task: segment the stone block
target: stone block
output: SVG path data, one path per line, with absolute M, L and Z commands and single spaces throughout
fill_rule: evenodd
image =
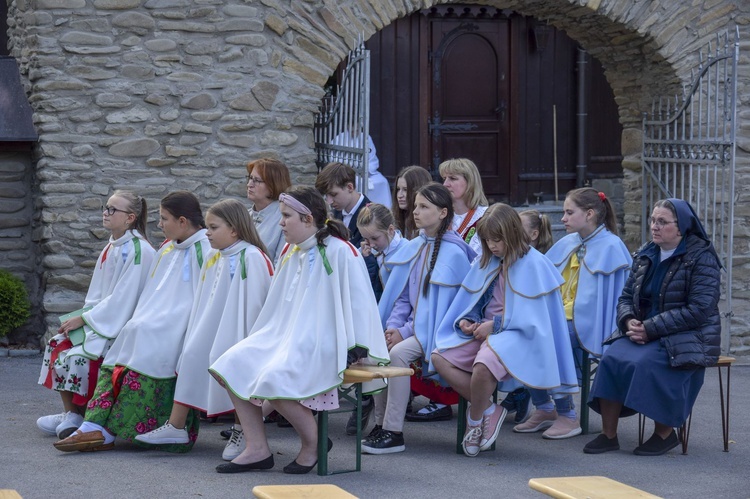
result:
M 45 267 L 52 269 L 61 269 L 70 268 L 74 267 L 75 263 L 68 255 L 64 254 L 57 254 L 53 255 L 47 255 L 43 258 L 42 262 Z
M 200 152 L 196 149 L 187 147 L 181 147 L 170 145 L 166 145 L 165 149 L 168 156 L 178 157 L 189 156 L 195 156 Z
M 214 130 L 210 127 L 193 123 L 189 123 L 184 126 L 185 132 L 200 133 L 205 134 L 212 134 Z
M 289 27 L 287 23 L 283 19 L 273 14 L 271 14 L 266 17 L 265 22 L 268 27 L 277 34 L 281 36 L 286 32 Z
M 250 46 L 259 47 L 266 45 L 267 41 L 265 36 L 258 34 L 244 34 L 242 35 L 236 35 L 227 37 L 226 40 L 227 43 L 238 45 L 246 45 Z
M 71 53 L 84 55 L 93 54 L 114 54 L 120 52 L 121 48 L 118 46 L 111 46 L 103 47 L 89 46 L 63 45 L 64 50 Z
M 256 18 L 258 14 L 258 8 L 245 5 L 227 5 L 222 8 L 223 13 L 228 16 L 235 17 Z
M 217 103 L 215 97 L 208 93 L 201 93 L 193 96 L 187 97 L 181 101 L 180 105 L 185 108 L 189 109 L 200 110 L 210 109 L 216 107 Z
M 177 48 L 177 44 L 174 40 L 161 38 L 161 39 L 148 40 L 144 42 L 144 46 L 148 49 L 155 52 L 166 52 L 174 50 Z
M 178 109 L 171 109 L 163 111 L 159 115 L 160 119 L 164 120 L 165 121 L 171 121 L 175 120 L 179 117 L 180 113 Z
M 171 81 L 184 82 L 197 82 L 203 80 L 203 76 L 197 73 L 191 72 L 174 72 L 167 76 L 167 80 Z
M 180 133 L 182 129 L 182 125 L 179 123 L 170 123 L 165 125 L 147 125 L 144 130 L 147 135 L 152 136 L 166 134 L 175 135 Z
M 118 157 L 142 157 L 149 156 L 155 152 L 160 148 L 159 142 L 153 139 L 147 138 L 142 138 L 138 139 L 132 139 L 119 142 L 111 146 L 108 151 L 112 155 Z
M 244 54 L 241 48 L 237 47 L 229 47 L 226 51 L 218 56 L 219 62 L 225 63 L 237 60 L 243 58 Z
M 228 106 L 233 109 L 245 111 L 260 111 L 264 108 L 262 106 L 254 96 L 252 93 L 245 93 L 230 101 Z
M 240 31 L 245 32 L 249 31 L 256 32 L 262 32 L 264 28 L 264 24 L 261 20 L 246 18 L 244 19 L 233 19 L 219 23 L 217 25 L 218 30 L 223 33 L 235 31 Z
M 26 227 L 30 226 L 31 222 L 30 217 L 5 216 L 1 216 L 0 219 L 0 229 L 14 228 L 17 227 Z
M 182 146 L 191 146 L 199 144 L 204 142 L 208 140 L 207 136 L 199 135 L 201 136 L 193 135 L 183 135 L 180 137 L 179 144 Z
M 216 111 L 200 111 L 191 113 L 191 118 L 197 121 L 202 121 L 209 122 L 214 121 L 222 117 L 224 113 L 220 110 Z
M 82 193 L 87 191 L 86 187 L 83 183 L 69 182 L 61 183 L 47 182 L 43 182 L 40 186 L 40 190 L 44 193 Z
M 106 134 L 117 136 L 126 136 L 134 134 L 136 130 L 134 127 L 127 125 L 107 125 L 104 130 Z
M 261 136 L 260 141 L 260 145 L 273 148 L 291 145 L 295 143 L 299 138 L 296 134 L 280 131 L 266 130 Z
M 271 109 L 275 101 L 280 89 L 280 87 L 274 83 L 267 81 L 262 81 L 252 87 L 252 94 L 263 107 L 267 110 Z
M 106 10 L 121 10 L 134 9 L 140 7 L 141 0 L 94 0 L 94 6 L 99 9 Z
M 25 184 L 20 182 L 6 182 L 0 185 L 0 198 L 23 198 L 28 194 L 27 189 Z
M 123 65 L 121 71 L 121 75 L 125 78 L 137 80 L 150 80 L 155 78 L 155 73 L 153 68 L 149 66 L 139 65 Z
M 100 93 L 95 97 L 95 102 L 98 106 L 108 108 L 121 108 L 129 106 L 131 102 L 130 96 L 122 93 Z
M 229 134 L 220 132 L 218 135 L 218 140 L 221 144 L 245 148 L 253 146 L 256 142 L 255 137 L 251 135 Z
M 106 116 L 107 123 L 113 123 L 111 124 L 142 122 L 146 121 L 152 118 L 151 113 L 146 109 L 140 106 L 137 106 L 126 111 L 115 112 Z
M 113 42 L 112 37 L 85 32 L 71 31 L 64 34 L 60 37 L 60 42 L 65 44 L 82 45 L 107 46 L 111 46 Z
M 169 31 L 179 31 L 203 33 L 212 33 L 216 32 L 216 26 L 212 24 L 183 21 L 161 21 L 156 24 L 160 30 Z
M 144 99 L 145 102 L 158 106 L 162 106 L 167 104 L 169 102 L 167 98 L 163 95 L 157 94 L 148 94 Z
M 85 7 L 86 3 L 85 0 L 36 0 L 35 3 L 37 9 L 47 9 L 51 10 L 66 9 L 79 9 Z
M 83 66 L 73 65 L 68 68 L 67 72 L 72 75 L 88 80 L 104 80 L 113 78 L 117 76 L 117 72 L 89 66 Z
M 147 165 L 151 167 L 162 167 L 171 165 L 177 162 L 177 159 L 173 158 L 149 158 L 146 162 Z

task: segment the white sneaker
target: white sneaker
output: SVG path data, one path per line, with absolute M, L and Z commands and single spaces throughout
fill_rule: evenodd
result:
M 189 442 L 189 436 L 187 431 L 185 428 L 179 429 L 173 426 L 168 421 L 162 426 L 149 432 L 135 436 L 135 440 L 145 443 L 154 445 L 171 444 L 185 444 Z
M 233 428 L 232 430 L 232 434 L 225 447 L 222 454 L 222 459 L 226 461 L 231 461 L 242 453 L 245 449 L 246 445 L 244 433 L 241 429 Z
M 37 419 L 37 425 L 40 430 L 46 434 L 56 436 L 56 429 L 59 424 L 64 420 L 67 413 L 59 413 L 61 414 L 50 415 L 44 416 Z
M 64 418 L 60 424 L 55 428 L 56 435 L 61 439 L 65 439 L 73 433 L 80 427 L 84 420 L 83 416 L 77 413 L 71 411 L 66 413 Z

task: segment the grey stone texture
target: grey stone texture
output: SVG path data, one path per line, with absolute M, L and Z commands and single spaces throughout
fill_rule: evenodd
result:
M 196 0 L 9 0 L 9 49 L 19 64 L 41 139 L 33 153 L 35 171 L 9 172 L 0 167 L 0 177 L 34 187 L 35 197 L 28 193 L 23 217 L 7 212 L 0 230 L 0 242 L 9 247 L 2 254 L 17 252 L 4 232 L 27 226 L 24 239 L 39 251 L 24 262 L 14 261 L 8 265 L 40 269 L 36 290 L 43 295 L 42 304 L 48 331 L 53 329 L 58 314 L 81 305 L 81 275 L 91 274 L 85 265 L 105 243 L 106 235 L 98 231 L 100 202 L 116 188 L 129 187 L 147 196 L 153 221 L 160 197 L 174 189 L 191 189 L 207 206 L 225 196 L 241 196 L 244 166 L 249 160 L 271 154 L 289 164 L 295 183 L 313 182 L 312 120 L 326 81 L 361 33 L 367 38 L 397 18 L 434 5 L 458 2 L 430 0 L 227 0 L 223 2 Z M 618 105 L 622 124 L 623 180 L 600 185 L 618 202 L 624 224 L 624 239 L 633 250 L 640 241 L 640 151 L 642 114 L 654 97 L 676 94 L 690 79 L 701 49 L 722 30 L 739 26 L 743 51 L 750 49 L 750 2 L 731 0 L 700 0 L 689 2 L 666 0 L 483 0 L 483 4 L 516 11 L 546 21 L 563 30 L 603 64 Z M 748 194 L 742 190 L 736 198 L 735 285 L 733 352 L 750 353 L 750 269 L 747 254 L 750 240 Z M 745 53 L 739 64 L 738 168 L 737 185 L 745 185 L 750 174 L 750 60 Z M 13 209 L 16 197 L 1 195 L 0 211 Z

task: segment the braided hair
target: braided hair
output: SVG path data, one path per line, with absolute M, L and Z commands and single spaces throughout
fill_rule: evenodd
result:
M 442 219 L 436 235 L 432 253 L 427 273 L 425 278 L 422 292 L 425 297 L 428 291 L 432 272 L 434 268 L 438 255 L 443 235 L 449 230 L 452 225 L 454 214 L 452 197 L 449 191 L 440 183 L 432 182 L 420 188 L 416 194 L 423 196 L 429 203 L 435 205 L 439 210 L 446 209 L 448 214 Z

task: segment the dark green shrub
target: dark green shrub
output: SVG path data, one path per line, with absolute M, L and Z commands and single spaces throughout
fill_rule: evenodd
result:
M 7 335 L 10 332 L 24 324 L 29 317 L 30 313 L 30 304 L 28 298 L 28 294 L 23 281 L 4 270 L 0 269 L 0 337 Z

